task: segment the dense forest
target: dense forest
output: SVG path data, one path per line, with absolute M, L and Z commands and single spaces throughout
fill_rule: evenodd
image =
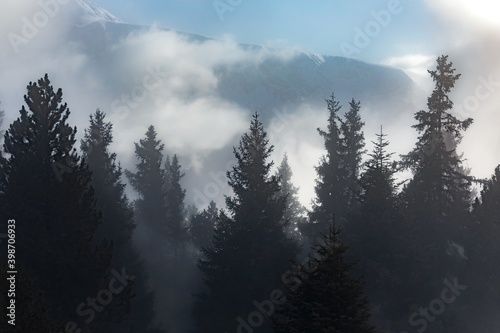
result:
M 460 76 L 447 56 L 438 57 L 435 69 L 428 71 L 435 85 L 424 110 L 415 111 L 413 130 L 419 135 L 413 149 L 402 157 L 391 153 L 389 138 L 381 125 L 371 152 L 366 150 L 361 113 L 362 101 L 351 100 L 345 112 L 333 92 L 326 100 L 328 118 L 317 133 L 324 141 L 324 153 L 316 168 L 315 196 L 310 211 L 300 203 L 287 155 L 276 163 L 270 159 L 273 148 L 259 113 L 253 114 L 247 130 L 233 149 L 233 166 L 225 172 L 231 193 L 225 197 L 225 207 L 218 207 L 214 201 L 206 207 L 196 207 L 184 199 L 182 156 L 166 153 L 153 124 L 144 130 L 144 137 L 135 144 L 135 169 L 123 169 L 116 153 L 110 150 L 115 129 L 100 109 L 91 114 L 81 142 L 76 140 L 77 128 L 70 125 L 70 107 L 64 102 L 62 89 L 54 89 L 48 75 L 29 84 L 17 120 L 3 127 L 3 148 L 0 152 L 0 232 L 11 234 L 10 221 L 15 220 L 15 252 L 6 246 L 13 237 L 1 238 L 0 285 L 2 317 L 15 321 L 15 326 L 2 319 L 1 332 L 142 333 L 281 332 L 285 333 L 370 332 L 498 332 L 500 304 L 500 164 L 489 179 L 475 179 L 463 164 L 464 157 L 455 151 L 473 120 L 456 118 L 449 95 Z M 12 285 L 9 279 L 8 254 L 15 260 L 15 317 L 9 317 Z M 130 200 L 125 189 L 130 184 L 138 199 Z M 412 176 L 402 181 L 399 173 L 410 170 Z

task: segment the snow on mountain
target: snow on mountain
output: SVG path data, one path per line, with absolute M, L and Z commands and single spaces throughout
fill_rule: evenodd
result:
M 74 0 L 79 7 L 80 12 L 79 14 L 77 26 L 83 26 L 97 22 L 104 24 L 105 22 L 122 23 L 124 22 L 112 14 L 88 0 Z

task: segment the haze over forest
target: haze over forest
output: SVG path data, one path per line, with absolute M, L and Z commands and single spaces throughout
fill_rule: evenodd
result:
M 191 5 L 173 1 L 117 4 L 106 0 L 42 0 L 0 4 L 0 202 L 2 258 L 2 332 L 331 332 L 499 332 L 500 177 L 500 81 L 498 5 L 478 0 L 474 5 L 449 1 L 365 1 L 355 5 L 333 1 L 320 4 L 250 1 L 192 1 Z

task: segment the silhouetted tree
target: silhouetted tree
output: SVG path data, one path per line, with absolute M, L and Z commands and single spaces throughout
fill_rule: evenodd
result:
M 448 56 L 442 56 L 437 59 L 437 69 L 429 72 L 435 83 L 435 87 L 427 103 L 428 111 L 420 110 L 414 115 L 418 123 L 413 126 L 420 134 L 415 148 L 407 155 L 403 156 L 405 165 L 413 171 L 414 175 L 412 180 L 405 189 L 404 193 L 409 207 L 419 219 L 424 219 L 435 225 L 441 224 L 445 217 L 452 218 L 461 216 L 468 211 L 470 204 L 470 179 L 460 172 L 462 161 L 453 150 L 448 149 L 445 142 L 445 135 L 451 135 L 457 143 L 461 141 L 462 131 L 466 130 L 472 123 L 471 117 L 462 121 L 458 119 L 448 111 L 454 106 L 448 95 L 461 74 L 454 74 L 455 70 L 452 63 L 448 61 Z
M 191 307 L 190 293 L 187 289 L 196 269 L 194 260 L 186 257 L 187 253 L 179 251 L 180 243 L 186 239 L 186 229 L 184 225 L 184 191 L 180 186 L 179 182 L 182 176 L 176 155 L 172 161 L 167 157 L 163 168 L 163 152 L 164 145 L 157 138 L 157 133 L 152 125 L 147 130 L 145 138 L 135 145 L 136 155 L 139 161 L 136 166 L 137 172 L 125 171 L 131 184 L 140 196 L 135 202 L 135 212 L 137 228 L 136 236 L 144 258 L 157 301 L 157 308 L 161 308 L 162 312 L 156 319 L 162 322 L 167 331 L 181 331 L 186 329 L 189 314 L 187 309 Z
M 211 243 L 213 236 L 214 231 L 219 214 L 217 207 L 214 201 L 211 201 L 208 207 L 201 212 L 195 214 L 191 217 L 190 224 L 189 232 L 193 243 L 198 249 L 207 248 Z
M 300 333 L 304 332 L 315 333 L 338 332 L 375 332 L 374 328 L 368 322 L 370 315 L 368 309 L 368 302 L 363 293 L 363 283 L 361 279 L 352 278 L 351 273 L 354 265 L 346 261 L 345 254 L 347 247 L 340 243 L 339 232 L 331 228 L 329 233 L 323 236 L 323 244 L 316 244 L 314 251 L 314 255 L 310 257 L 310 261 L 304 265 L 300 265 L 300 270 L 296 272 L 295 279 L 300 280 L 300 285 L 292 290 L 288 290 L 281 299 L 284 304 L 280 305 L 273 318 L 273 327 L 275 333 Z
M 62 104 L 62 89 L 55 91 L 46 75 L 35 83 L 29 83 L 25 100 L 28 110 L 23 105 L 19 118 L 12 123 L 6 132 L 4 146 L 9 158 L 5 164 L 6 184 L 6 215 L 16 220 L 16 258 L 25 268 L 33 283 L 33 290 L 42 290 L 49 320 L 60 322 L 75 320 L 86 327 L 107 328 L 110 320 L 120 321 L 127 315 L 127 309 L 118 304 L 103 306 L 102 312 L 87 311 L 88 305 L 79 306 L 90 296 L 102 289 L 107 289 L 110 280 L 109 269 L 112 247 L 108 242 L 103 241 L 96 245 L 91 241 L 102 218 L 95 206 L 94 191 L 91 186 L 91 173 L 74 148 L 76 130 L 66 123 L 70 113 L 66 104 Z M 127 285 L 133 282 L 125 275 L 122 282 Z M 115 297 L 129 297 L 126 290 Z
M 153 232 L 167 236 L 167 224 L 166 220 L 167 214 L 167 209 L 165 203 L 165 194 L 164 189 L 165 179 L 165 171 L 162 167 L 163 153 L 164 146 L 161 141 L 156 139 L 157 134 L 153 125 L 149 126 L 144 139 L 141 139 L 139 144 L 135 142 L 135 153 L 139 161 L 136 165 L 137 170 L 135 174 L 126 169 L 125 173 L 133 188 L 138 192 L 140 196 L 135 202 L 138 225 L 141 225 L 149 229 Z
M 4 170 L 5 159 L 3 156 L 3 143 L 0 147 L 0 211 L 5 211 L 3 206 L 2 205 L 2 197 L 4 193 L 5 189 L 5 182 L 6 182 Z M 4 114 L 5 114 L 3 110 L 0 110 L 0 142 L 3 142 L 4 132 L 3 128 Z M 0 212 L 0 217 L 3 217 L 1 213 Z
M 340 104 L 335 98 L 333 93 L 331 98 L 326 100 L 329 113 L 327 132 L 318 128 L 319 133 L 323 138 L 326 151 L 326 155 L 322 157 L 319 164 L 316 168 L 317 176 L 315 188 L 316 197 L 314 198 L 312 210 L 310 214 L 310 223 L 301 225 L 301 233 L 307 236 L 311 244 L 314 243 L 314 239 L 321 232 L 326 232 L 327 228 L 335 220 L 342 224 L 347 213 L 348 202 L 347 189 L 347 171 L 343 162 L 343 149 L 339 124 L 340 120 L 338 114 L 341 108 Z
M 195 332 L 215 332 L 234 331 L 255 308 L 251 301 L 267 298 L 272 290 L 278 285 L 281 276 L 288 264 L 288 260 L 294 257 L 297 249 L 295 244 L 286 235 L 282 222 L 285 205 L 285 198 L 278 195 L 280 189 L 276 177 L 270 175 L 270 169 L 273 163 L 267 161 L 273 149 L 269 144 L 268 137 L 256 113 L 251 123 L 249 132 L 244 134 L 238 147 L 233 150 L 238 163 L 227 174 L 234 196 L 226 197 L 226 203 L 230 216 L 223 213 L 219 217 L 212 244 L 209 248 L 203 248 L 203 258 L 198 261 L 205 285 L 205 291 L 198 295 L 194 310 L 196 327 Z M 262 327 L 262 331 L 269 331 L 268 327 Z
M 469 279 L 474 281 L 477 286 L 477 293 L 482 295 L 475 297 L 479 300 L 477 304 L 489 302 L 500 302 L 500 269 L 498 265 L 498 260 L 500 253 L 500 165 L 495 168 L 494 173 L 491 178 L 486 181 L 481 192 L 481 197 L 476 199 L 474 204 L 472 213 L 473 217 L 472 222 L 468 229 L 468 235 L 465 249 L 468 259 L 468 265 L 465 273 Z
M 171 161 L 169 156 L 166 157 L 165 166 L 165 185 L 164 189 L 165 195 L 165 205 L 167 209 L 166 222 L 168 237 L 170 243 L 175 257 L 179 256 L 179 251 L 183 244 L 188 240 L 187 229 L 185 221 L 185 209 L 184 205 L 185 191 L 181 186 L 180 182 L 184 174 L 180 172 L 181 167 L 177 155 L 174 155 Z
M 299 202 L 298 193 L 299 188 L 293 185 L 292 178 L 293 174 L 291 168 L 288 162 L 288 157 L 286 153 L 285 154 L 282 161 L 278 168 L 276 175 L 279 181 L 280 188 L 279 195 L 285 197 L 286 197 L 284 214 L 283 218 L 283 222 L 287 224 L 287 229 L 290 236 L 299 239 L 300 237 L 298 226 L 306 222 L 305 214 L 307 209 Z
M 341 145 L 342 157 L 342 161 L 347 184 L 346 183 L 347 209 L 349 211 L 355 211 L 357 207 L 357 201 L 356 196 L 360 189 L 358 181 L 362 160 L 362 156 L 365 152 L 364 147 L 365 147 L 364 136 L 362 129 L 365 123 L 361 121 L 360 110 L 360 102 L 353 99 L 349 103 L 350 109 L 344 116 L 344 120 L 340 120 Z
M 84 138 L 81 142 L 81 149 L 92 173 L 92 185 L 94 189 L 98 207 L 102 213 L 103 222 L 97 229 L 95 239 L 99 242 L 106 239 L 113 242 L 113 256 L 111 262 L 112 267 L 118 270 L 124 268 L 135 278 L 133 287 L 134 299 L 130 302 L 131 310 L 130 318 L 119 327 L 123 330 L 131 325 L 145 332 L 152 322 L 154 316 L 153 305 L 154 294 L 148 289 L 148 280 L 143 263 L 132 243 L 132 237 L 135 226 L 133 209 L 125 193 L 125 185 L 122 181 L 122 168 L 116 161 L 116 153 L 109 152 L 109 145 L 114 141 L 112 132 L 113 126 L 110 122 L 105 122 L 105 114 L 98 109 L 90 118 L 89 128 L 85 130 Z
M 395 307 L 403 308 L 405 299 L 406 276 L 399 270 L 407 265 L 406 237 L 404 225 L 398 206 L 398 200 L 396 190 L 398 185 L 395 181 L 396 166 L 392 159 L 393 153 L 388 153 L 386 149 L 389 143 L 381 129 L 376 141 L 372 141 L 374 147 L 369 160 L 364 163 L 364 171 L 359 179 L 360 191 L 357 197 L 359 210 L 350 214 L 349 222 L 345 227 L 345 241 L 352 247 L 348 259 L 359 262 L 359 266 L 353 271 L 357 274 L 368 277 L 365 289 L 371 300 L 371 308 L 380 307 L 376 318 L 382 321 L 400 310 Z
M 471 179 L 462 173 L 462 161 L 455 151 L 447 146 L 445 136 L 451 136 L 457 144 L 462 139 L 462 132 L 472 124 L 472 119 L 459 120 L 451 112 L 453 104 L 448 95 L 461 75 L 456 73 L 452 63 L 448 61 L 448 56 L 440 56 L 437 60 L 436 70 L 428 71 L 435 83 L 435 87 L 427 101 L 428 110 L 420 110 L 414 115 L 418 123 L 412 126 L 420 133 L 414 149 L 407 155 L 403 156 L 403 165 L 413 170 L 413 177 L 401 192 L 408 229 L 408 235 L 412 235 L 408 242 L 408 247 L 413 249 L 412 268 L 414 272 L 411 279 L 407 281 L 407 289 L 422 301 L 434 295 L 434 291 L 439 285 L 432 286 L 431 280 L 439 284 L 442 277 L 456 271 L 464 258 L 457 249 L 457 245 L 463 240 L 462 234 L 469 215 Z

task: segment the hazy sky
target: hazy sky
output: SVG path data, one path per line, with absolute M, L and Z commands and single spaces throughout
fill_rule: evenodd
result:
M 343 55 L 342 43 L 353 44 L 353 40 L 356 35 L 356 27 L 364 31 L 367 25 L 378 16 L 384 25 L 379 33 L 374 26 L 373 31 L 377 36 L 355 57 L 372 62 L 378 62 L 391 56 L 398 56 L 410 53 L 427 53 L 432 51 L 432 45 L 441 42 L 437 39 L 429 40 L 429 36 L 437 27 L 438 23 L 424 2 L 408 0 L 395 1 L 381 0 L 360 1 L 336 0 L 323 1 L 300 0 L 224 0 L 220 1 L 202 0 L 95 0 L 94 2 L 114 14 L 125 22 L 146 25 L 156 24 L 162 27 L 214 37 L 219 37 L 225 34 L 232 34 L 238 42 L 265 45 L 275 45 L 297 47 L 327 55 Z M 388 9 L 393 8 L 390 16 L 386 18 L 374 14 Z

